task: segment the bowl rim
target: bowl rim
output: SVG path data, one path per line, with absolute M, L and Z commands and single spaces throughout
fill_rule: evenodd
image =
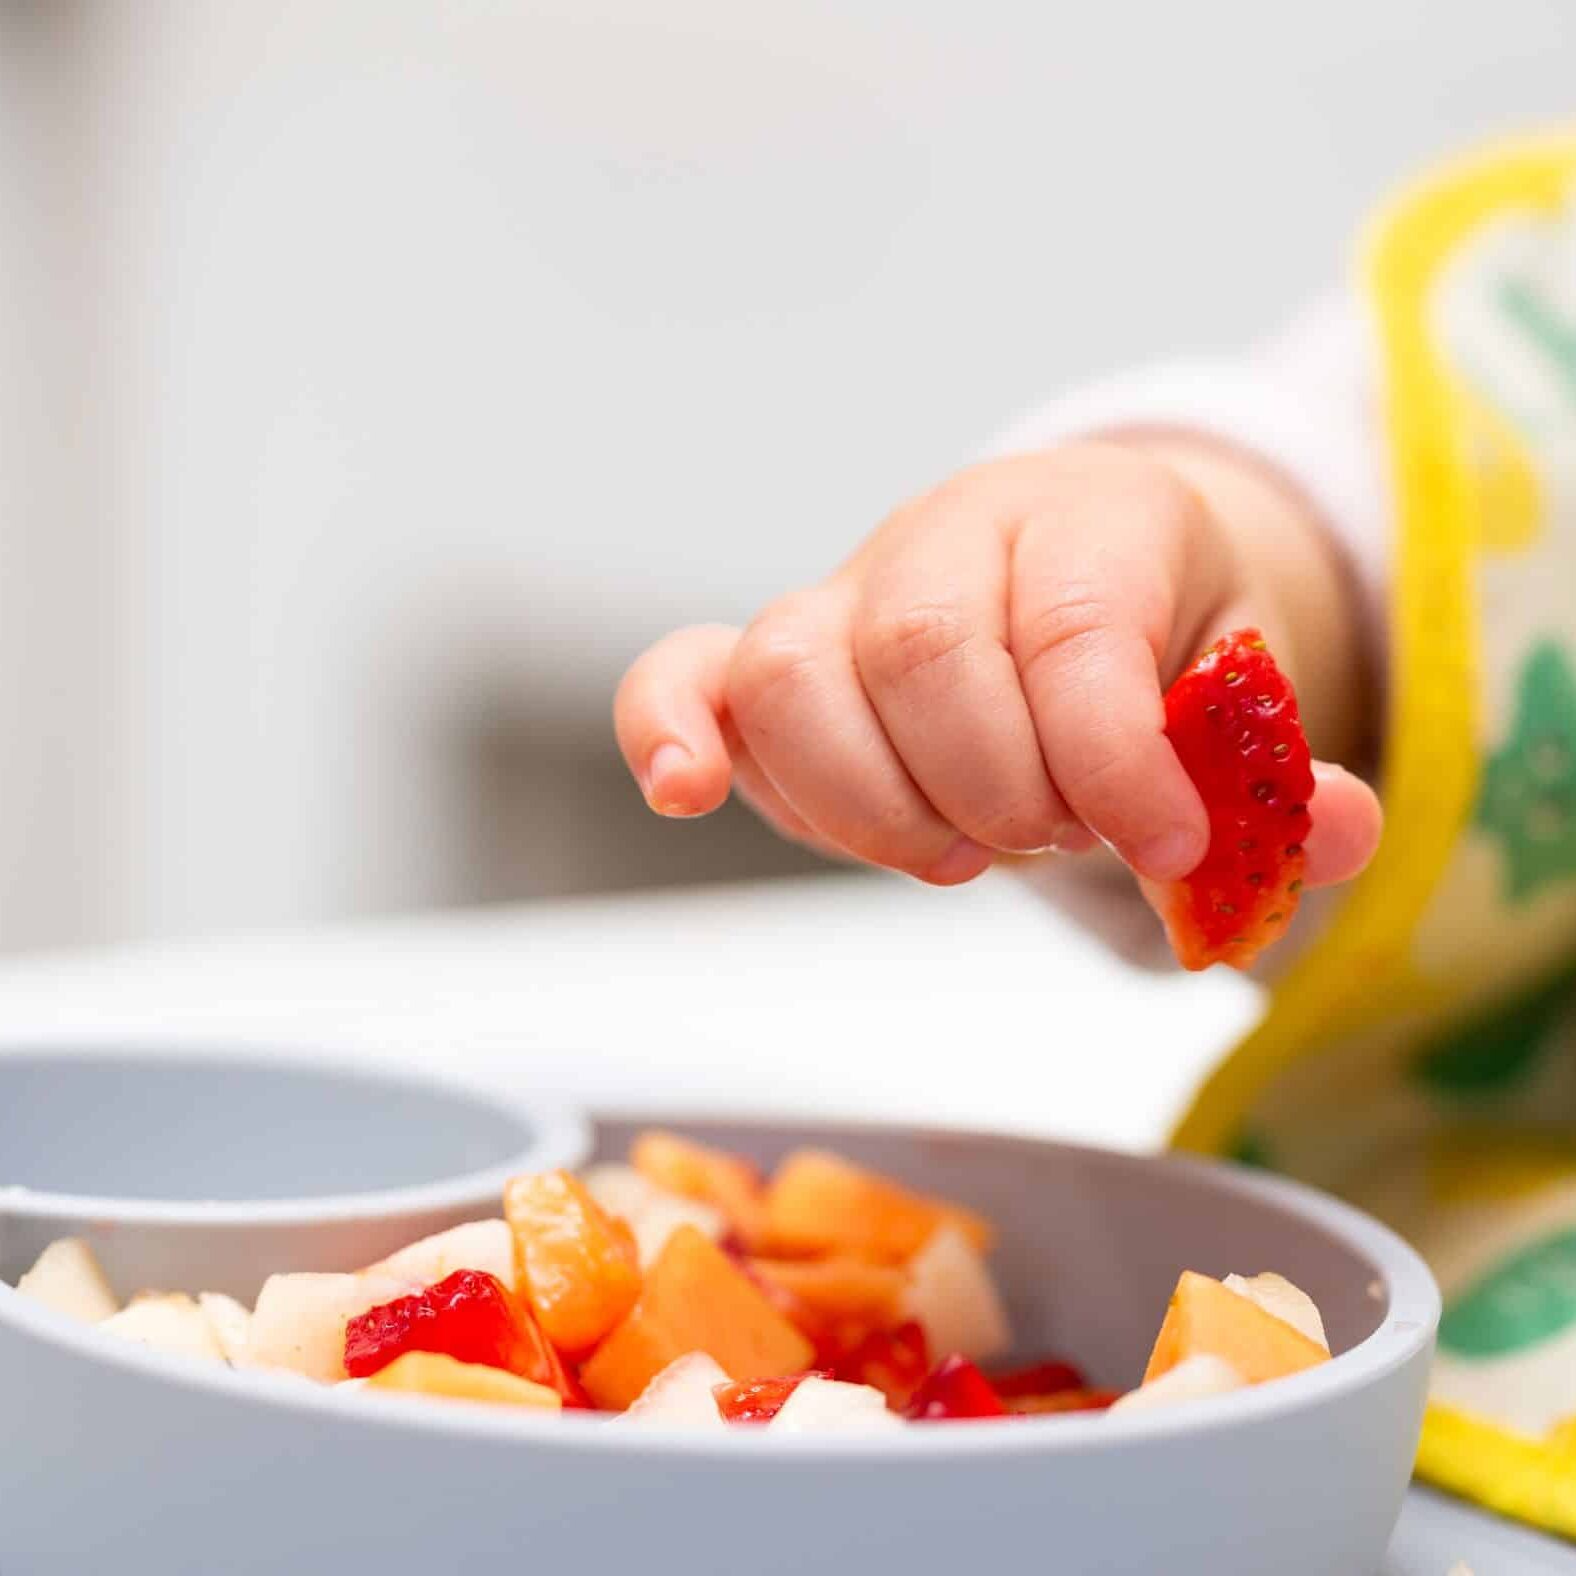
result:
M 421 1214 L 491 1202 L 490 1214 L 500 1214 L 503 1186 L 512 1175 L 548 1164 L 575 1167 L 585 1164 L 592 1145 L 592 1124 L 585 1111 L 564 1102 L 540 1099 L 450 1074 L 440 1078 L 396 1066 L 295 1045 L 270 1046 L 258 1042 L 228 1043 L 221 1049 L 199 1042 L 153 1046 L 85 1040 L 55 1045 L 33 1042 L 0 1048 L 0 1065 L 12 1061 L 126 1063 L 127 1070 L 192 1066 L 315 1077 L 491 1110 L 515 1123 L 521 1144 L 502 1160 L 481 1168 L 394 1187 L 271 1199 L 163 1199 L 69 1192 L 0 1182 L 0 1223 L 76 1219 L 86 1226 L 151 1225 L 166 1228 L 335 1224 Z
M 344 1391 L 284 1373 L 229 1369 L 111 1339 L 0 1284 L 0 1337 L 8 1323 L 89 1363 L 104 1363 L 214 1396 L 312 1415 L 329 1415 L 370 1428 L 398 1425 L 416 1433 L 563 1451 L 593 1460 L 695 1459 L 722 1470 L 741 1470 L 764 1458 L 782 1467 L 840 1460 L 875 1462 L 914 1458 L 957 1460 L 1111 1450 L 1183 1435 L 1194 1438 L 1337 1402 L 1431 1353 L 1441 1307 L 1440 1290 L 1424 1261 L 1400 1236 L 1354 1207 L 1295 1181 L 1230 1163 L 1168 1153 L 1140 1154 L 1097 1146 L 963 1129 L 926 1126 L 901 1130 L 919 1139 L 966 1140 L 1061 1149 L 1107 1162 L 1184 1169 L 1214 1185 L 1288 1212 L 1329 1232 L 1372 1262 L 1389 1300 L 1384 1320 L 1367 1338 L 1323 1365 L 1269 1383 L 1171 1408 L 1128 1412 L 1027 1416 L 1009 1428 L 931 1427 L 868 1434 L 775 1436 L 769 1430 L 729 1432 L 726 1436 L 678 1429 L 621 1427 L 605 1416 L 530 1412 L 456 1404 L 442 1408 L 419 1396 Z M 813 1123 L 828 1132 L 893 1132 L 881 1123 Z M 742 1118 L 738 1125 L 782 1128 L 768 1119 Z M 600 1111 L 597 1120 L 622 1119 Z

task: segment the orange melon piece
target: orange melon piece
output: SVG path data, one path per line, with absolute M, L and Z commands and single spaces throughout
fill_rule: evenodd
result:
M 635 1240 L 627 1224 L 603 1211 L 577 1177 L 560 1170 L 513 1177 L 504 1190 L 504 1213 L 513 1238 L 516 1285 L 530 1303 L 543 1332 L 558 1350 L 572 1355 L 588 1351 L 628 1315 L 642 1285 Z
M 555 1390 L 495 1367 L 464 1362 L 443 1353 L 408 1351 L 364 1381 L 367 1389 L 431 1395 L 501 1405 L 532 1407 L 555 1411 L 561 1408 L 561 1398 Z
M 770 1303 L 760 1289 L 699 1229 L 687 1224 L 676 1229 L 647 1273 L 641 1293 L 628 1317 L 606 1338 L 580 1372 L 580 1381 L 597 1407 L 617 1411 L 630 1405 L 657 1374 L 679 1358 L 696 1351 L 710 1355 L 733 1381 L 759 1379 L 796 1372 L 811 1366 L 813 1345 Z
M 816 1313 L 832 1319 L 848 1319 L 878 1323 L 895 1321 L 898 1303 L 910 1279 L 905 1269 L 848 1255 L 815 1260 L 753 1258 L 748 1262 L 753 1272 L 785 1290 Z
M 961 1206 L 910 1191 L 876 1173 L 864 1170 L 828 1152 L 802 1149 L 785 1158 L 766 1193 L 767 1226 L 773 1246 L 786 1255 L 848 1254 L 882 1263 L 898 1263 L 913 1257 L 942 1222 L 955 1225 L 981 1255 L 989 1250 L 994 1231 L 985 1219 Z
M 1188 1270 L 1180 1276 L 1143 1377 L 1146 1385 L 1188 1358 L 1200 1355 L 1214 1356 L 1229 1364 L 1249 1385 L 1295 1373 L 1329 1360 L 1329 1353 L 1297 1329 L 1215 1279 Z
M 760 1244 L 766 1224 L 762 1182 L 755 1166 L 741 1157 L 702 1145 L 663 1130 L 649 1130 L 638 1135 L 630 1148 L 630 1164 L 655 1186 L 718 1209 L 746 1248 Z

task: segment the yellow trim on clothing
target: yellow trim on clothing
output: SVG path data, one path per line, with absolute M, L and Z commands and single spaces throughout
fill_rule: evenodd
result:
M 1471 231 L 1508 206 L 1554 209 L 1565 198 L 1576 167 L 1576 137 L 1567 134 L 1493 150 L 1426 179 L 1383 214 L 1367 246 L 1366 276 L 1375 300 L 1387 379 L 1383 407 L 1391 444 L 1398 536 L 1392 606 L 1392 702 L 1385 755 L 1387 834 L 1335 923 L 1281 981 L 1263 1021 L 1202 1086 L 1172 1139 L 1182 1149 L 1216 1154 L 1232 1146 L 1244 1118 L 1277 1075 L 1317 1044 L 1359 1032 L 1408 1010 L 1435 1013 L 1450 992 L 1419 976 L 1411 961 L 1411 941 L 1471 813 L 1477 792 L 1477 621 L 1471 556 L 1482 535 L 1482 498 L 1472 483 L 1469 443 L 1482 440 L 1482 426 L 1463 422 L 1460 391 L 1434 349 L 1428 323 L 1429 292 L 1441 267 Z M 1515 491 L 1525 507 L 1530 473 L 1511 463 L 1496 487 Z
M 1468 1497 L 1500 1513 L 1568 1537 L 1576 1537 L 1576 1449 L 1560 1432 L 1543 1441 L 1507 1430 L 1437 1401 L 1428 1407 L 1417 1466 L 1418 1473 L 1442 1489 Z

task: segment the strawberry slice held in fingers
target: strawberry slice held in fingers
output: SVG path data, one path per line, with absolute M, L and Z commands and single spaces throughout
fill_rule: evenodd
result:
M 1165 924 L 1172 947 L 1184 967 L 1198 971 L 1220 961 L 1243 970 L 1284 933 L 1298 905 L 1304 874 L 1314 780 L 1311 759 L 1291 684 L 1274 661 L 1260 632 L 1250 627 L 1228 635 L 1209 648 L 1171 687 L 1165 696 L 1166 734 L 1203 800 L 1210 822 L 1210 846 L 1201 864 L 1185 878 L 1172 883 L 1141 882 L 1146 896 Z

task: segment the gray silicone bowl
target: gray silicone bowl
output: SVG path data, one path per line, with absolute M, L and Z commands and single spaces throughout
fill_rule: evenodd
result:
M 859 1128 L 686 1123 L 686 1129 L 770 1161 L 790 1145 L 818 1143 L 986 1210 L 1002 1228 L 997 1265 L 1024 1356 L 1053 1350 L 1082 1360 L 1096 1381 L 1125 1387 L 1137 1379 L 1177 1271 L 1281 1270 L 1306 1287 L 1322 1306 L 1337 1359 L 1295 1378 L 1167 1412 L 1052 1417 L 920 1428 L 877 1439 L 734 1435 L 720 1441 L 619 1428 L 593 1416 L 542 1417 L 320 1390 L 295 1381 L 185 1364 L 111 1342 L 0 1289 L 0 1387 L 11 1422 L 0 1445 L 0 1570 L 11 1576 L 114 1570 L 118 1576 L 272 1576 L 285 1571 L 427 1576 L 460 1568 L 697 1576 L 944 1576 L 985 1568 L 1125 1576 L 1356 1576 L 1377 1570 L 1401 1503 L 1416 1445 L 1439 1301 L 1430 1274 L 1409 1247 L 1364 1216 L 1304 1189 L 1236 1169 L 1015 1139 Z M 597 1134 L 603 1156 L 622 1154 L 630 1128 L 609 1122 Z M 197 1260 L 178 1279 L 194 1286 L 210 1277 Z
M 392 1074 L 278 1053 L 0 1053 L 0 1281 L 13 1282 L 50 1240 L 67 1234 L 88 1238 L 116 1288 L 193 1288 L 194 1272 L 207 1288 L 250 1300 L 273 1268 L 340 1269 L 374 1261 L 421 1235 L 499 1211 L 503 1181 L 521 1170 L 580 1164 L 590 1147 L 589 1124 L 578 1114 Z

